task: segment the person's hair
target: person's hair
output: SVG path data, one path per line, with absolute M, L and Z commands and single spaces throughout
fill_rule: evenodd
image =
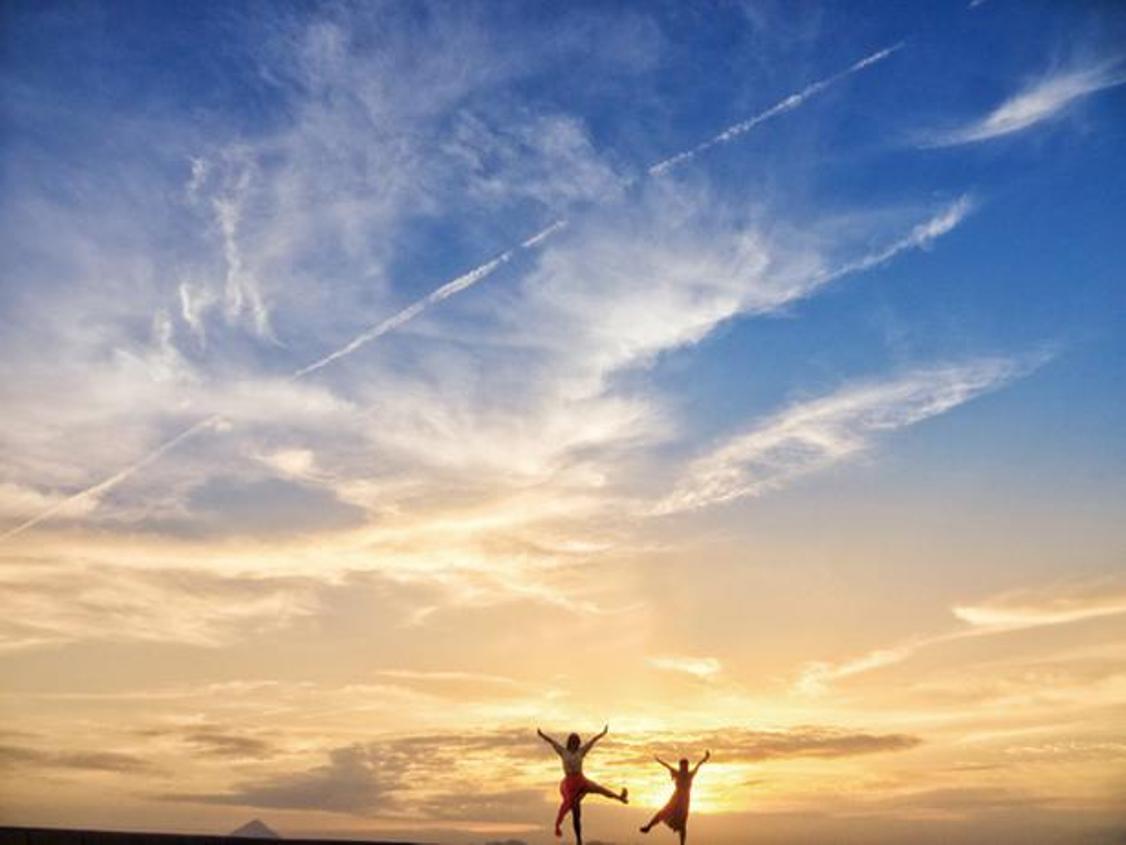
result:
M 680 768 L 683 770 L 688 768 L 689 762 L 686 758 L 681 758 L 679 761 Z
M 568 750 L 574 751 L 580 746 L 581 742 L 580 736 L 576 733 L 572 733 L 568 736 L 567 745 Z

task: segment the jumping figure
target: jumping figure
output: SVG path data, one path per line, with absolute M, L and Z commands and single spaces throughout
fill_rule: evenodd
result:
M 675 784 L 674 793 L 662 809 L 658 811 L 648 823 L 640 828 L 641 833 L 647 833 L 658 823 L 663 822 L 671 829 L 678 832 L 681 845 L 685 844 L 690 801 L 690 792 L 693 780 L 701 765 L 710 759 L 710 751 L 707 751 L 702 759 L 690 770 L 687 758 L 680 759 L 678 768 L 673 767 L 658 757 L 654 759 L 668 770 Z
M 564 776 L 560 784 L 561 802 L 555 823 L 555 836 L 562 837 L 561 825 L 567 814 L 571 813 L 577 845 L 582 845 L 581 802 L 585 795 L 593 793 L 617 800 L 624 804 L 628 804 L 628 790 L 624 788 L 616 793 L 586 778 L 582 770 L 584 758 L 594 745 L 608 733 L 608 725 L 603 730 L 584 744 L 577 733 L 570 733 L 565 747 L 537 728 L 538 736 L 551 745 L 562 761 Z

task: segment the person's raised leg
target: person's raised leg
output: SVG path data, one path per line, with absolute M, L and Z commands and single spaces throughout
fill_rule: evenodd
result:
M 589 793 L 593 793 L 619 801 L 624 804 L 628 803 L 628 788 L 623 788 L 620 793 L 616 793 L 601 785 L 593 782 L 589 782 L 585 791 Z
M 651 820 L 640 828 L 640 832 L 647 833 L 660 822 L 663 816 L 663 811 L 658 811 L 652 818 Z

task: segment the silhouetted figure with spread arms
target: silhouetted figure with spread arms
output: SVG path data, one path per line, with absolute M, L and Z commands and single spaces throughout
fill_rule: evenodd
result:
M 582 845 L 581 802 L 586 794 L 593 793 L 617 800 L 624 804 L 628 804 L 628 790 L 623 788 L 620 793 L 616 793 L 586 778 L 582 772 L 583 760 L 592 747 L 608 733 L 608 725 L 601 732 L 583 744 L 578 734 L 570 733 L 565 747 L 537 728 L 538 736 L 551 745 L 561 759 L 565 776 L 559 785 L 562 799 L 555 823 L 555 836 L 562 837 L 561 824 L 569 811 L 572 815 L 573 827 L 578 845 Z
M 702 764 L 710 759 L 710 751 L 707 751 L 702 759 L 690 769 L 686 758 L 679 759 L 679 767 L 675 768 L 658 757 L 654 759 L 668 770 L 675 783 L 674 793 L 663 808 L 657 812 L 649 822 L 640 828 L 641 833 L 648 833 L 657 823 L 664 822 L 671 829 L 678 832 L 681 845 L 685 844 L 690 801 L 690 792 L 693 780 Z

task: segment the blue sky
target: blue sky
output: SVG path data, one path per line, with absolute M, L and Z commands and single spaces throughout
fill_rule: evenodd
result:
M 787 842 L 843 835 L 859 812 L 887 842 L 911 819 L 957 818 L 961 839 L 1122 824 L 1105 795 L 1121 751 L 1126 604 L 1121 517 L 1126 473 L 1126 241 L 1126 14 L 1111 2 L 748 3 L 467 3 L 309 4 L 7 3 L 2 11 L 0 189 L 0 551 L 7 616 L 0 624 L 6 716 L 20 726 L 10 820 L 91 824 L 229 829 L 229 813 L 275 810 L 291 832 L 511 834 L 541 842 L 553 787 L 544 762 L 517 750 L 526 725 L 616 721 L 625 751 L 609 768 L 655 802 L 662 787 L 636 767 L 645 743 L 716 743 L 716 770 L 698 805 L 718 842 L 753 817 Z M 412 736 L 457 745 L 461 713 L 502 748 L 512 806 L 463 799 L 488 759 L 473 745 L 459 766 L 402 771 L 384 766 Z M 542 657 L 570 650 L 597 653 L 581 670 Z M 1037 766 L 1066 757 L 1070 780 Z M 130 794 L 115 818 L 103 799 Z

